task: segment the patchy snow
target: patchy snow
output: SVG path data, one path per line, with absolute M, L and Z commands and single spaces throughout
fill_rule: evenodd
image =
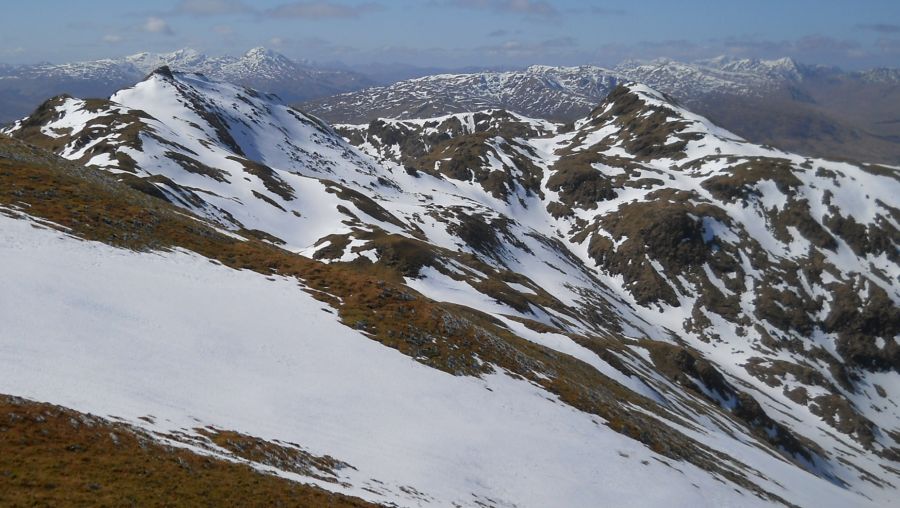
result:
M 664 466 L 656 454 L 528 383 L 498 373 L 481 379 L 453 376 L 428 368 L 340 324 L 292 279 L 266 277 L 209 263 L 207 259 L 182 251 L 160 254 L 137 253 L 79 240 L 23 220 L 0 216 L 0 271 L 6 292 L 17 296 L 0 301 L 0 391 L 103 415 L 113 415 L 155 431 L 186 430 L 207 425 L 300 444 L 313 453 L 329 454 L 359 469 L 339 472 L 351 486 L 321 485 L 376 501 L 405 505 L 473 505 L 486 498 L 499 505 L 592 507 L 637 499 L 642 506 L 684 506 L 763 505 L 761 500 L 690 465 Z M 823 506 L 840 506 L 842 492 L 810 476 Z M 412 487 L 426 495 L 430 503 L 408 497 L 400 487 Z M 378 495 L 364 488 L 376 480 L 383 483 Z M 654 489 L 646 489 L 647 477 L 654 478 Z M 152 414 L 153 425 L 138 419 Z
M 752 395 L 773 419 L 814 442 L 832 456 L 826 467 L 814 464 L 816 473 L 829 472 L 849 484 L 838 493 L 822 488 L 832 503 L 858 504 L 860 499 L 842 497 L 857 491 L 877 505 L 897 494 L 894 487 L 879 488 L 861 479 L 856 467 L 880 473 L 890 464 L 851 442 L 809 409 L 748 373 L 745 366 L 752 357 L 811 364 L 832 384 L 837 384 L 827 366 L 809 356 L 761 346 L 763 334 L 823 349 L 837 358 L 836 335 L 815 327 L 811 334 L 787 333 L 754 313 L 764 289 L 789 290 L 806 301 L 821 300 L 820 321 L 829 315 L 834 284 L 858 281 L 852 290 L 865 300 L 873 288 L 883 288 L 895 303 L 900 301 L 900 269 L 887 253 L 858 255 L 845 240 L 835 237 L 835 250 L 819 249 L 790 221 L 776 229 L 770 217 L 799 202 L 810 207 L 809 219 L 826 229 L 828 218 L 838 215 L 872 227 L 882 222 L 898 227 L 891 208 L 900 192 L 898 180 L 843 163 L 813 160 L 750 144 L 679 107 L 645 85 L 629 85 L 644 101 L 669 109 L 669 120 L 686 120 L 682 134 L 692 134 L 681 160 L 633 157 L 620 139 L 613 147 L 596 144 L 621 132 L 616 125 L 578 121 L 573 131 L 529 139 L 486 137 L 483 167 L 511 175 L 509 200 L 496 197 L 478 181 L 406 172 L 401 163 L 376 159 L 400 155 L 401 144 L 382 145 L 377 136 L 362 145 L 368 156 L 346 143 L 326 126 L 275 101 L 193 75 L 177 75 L 174 79 L 156 76 L 114 96 L 114 100 L 151 114 L 140 150 L 116 144 L 118 152 L 136 159 L 139 176 L 162 175 L 195 192 L 222 214 L 195 208 L 208 217 L 231 217 L 242 226 L 275 235 L 296 252 L 311 254 L 326 245 L 318 241 L 329 235 L 346 235 L 350 243 L 337 260 L 378 259 L 362 235 L 377 229 L 423 240 L 459 256 L 441 255 L 407 284 L 432 299 L 462 304 L 495 315 L 524 338 L 578 358 L 633 391 L 659 401 L 677 414 L 677 425 L 729 432 L 704 441 L 728 456 L 761 444 L 733 421 L 711 411 L 697 411 L 685 402 L 694 396 L 664 380 L 640 351 L 622 358 L 638 375 L 626 376 L 564 335 L 534 333 L 510 317 L 527 318 L 574 333 L 686 343 L 714 364 L 732 384 Z M 615 250 L 634 239 L 616 238 L 602 227 L 604 217 L 614 217 L 625 204 L 656 199 L 660 190 L 684 195 L 697 210 L 688 217 L 700 223 L 702 239 L 711 252 L 736 251 L 731 272 L 715 262 L 705 262 L 690 270 L 673 270 L 657 258 L 646 261 L 674 290 L 678 304 L 638 304 L 622 273 L 609 273 L 592 250 L 592 235 L 612 240 Z M 593 167 L 608 178 L 627 182 L 611 186 L 616 196 L 574 208 L 570 217 L 556 217 L 547 211 L 547 204 L 560 201 L 561 190 L 550 190 L 548 181 L 565 151 L 627 158 L 631 164 L 613 167 L 598 163 Z M 883 430 L 897 429 L 896 397 L 881 402 L 875 383 L 894 395 L 898 384 L 897 373 L 862 373 L 855 394 L 832 388 Z M 792 191 L 784 193 L 772 179 L 748 180 L 736 199 L 720 199 L 705 184 L 712 178 L 729 175 L 736 166 L 761 156 L 788 163 Z M 526 279 L 508 285 L 532 302 L 523 313 L 476 289 L 475 279 L 486 279 L 508 270 Z M 465 242 L 459 230 L 463 223 L 456 211 L 482 216 L 502 236 L 493 252 L 482 252 Z M 765 265 L 803 266 L 813 253 L 821 253 L 828 264 L 820 284 L 801 272 L 798 287 L 788 288 L 780 271 L 766 272 Z M 706 308 L 696 308 L 703 286 L 707 281 L 733 300 L 740 315 L 730 320 Z M 241 159 L 265 163 L 294 196 L 273 192 L 258 173 L 242 166 Z M 529 194 L 522 186 L 522 169 L 511 161 L 523 157 L 542 171 L 538 192 Z M 784 496 L 810 506 L 816 496 L 789 492 L 808 488 L 802 469 L 794 467 Z M 220 180 L 185 168 L 166 152 L 175 150 L 223 173 Z M 65 116 L 48 125 L 75 129 L 84 114 L 73 102 Z M 463 113 L 437 120 L 459 122 L 467 133 L 477 128 L 475 114 Z M 68 146 L 62 155 L 73 158 L 88 154 L 98 140 L 92 137 L 89 144 Z M 439 134 L 435 119 L 387 122 L 424 128 L 429 134 Z M 89 161 L 115 172 L 109 154 L 100 152 Z M 338 184 L 373 201 L 340 198 Z M 734 404 L 709 392 L 713 402 L 695 401 L 701 407 Z M 553 128 L 517 115 L 513 118 L 538 130 Z M 491 377 L 485 383 L 505 387 L 506 378 Z M 826 394 L 823 386 L 807 386 L 810 395 Z M 113 103 L 102 114 L 112 114 L 126 106 Z M 766 472 L 767 462 L 752 454 L 754 463 Z M 494 219 L 506 220 L 507 232 L 493 226 Z M 792 375 L 785 378 L 785 387 L 801 385 Z M 488 94 L 497 82 L 478 84 Z M 169 261 L 186 259 L 180 254 L 162 257 Z M 650 182 L 635 187 L 626 184 L 640 179 Z M 172 199 L 193 210 L 190 201 Z M 214 301 L 204 292 L 197 301 Z M 438 467 L 422 458 L 421 467 Z M 289 281 L 267 283 L 278 288 Z M 889 336 L 876 343 L 883 348 Z M 882 432 L 879 443 L 889 443 Z

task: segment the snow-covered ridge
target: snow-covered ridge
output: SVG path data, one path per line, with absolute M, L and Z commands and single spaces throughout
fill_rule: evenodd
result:
M 36 80 L 47 80 L 65 85 L 64 91 L 98 88 L 103 83 L 112 83 L 118 86 L 126 86 L 138 81 L 157 68 L 166 66 L 176 71 L 201 73 L 212 78 L 240 84 L 279 94 L 285 100 L 294 101 L 326 96 L 367 86 L 370 82 L 364 76 L 352 72 L 319 68 L 306 62 L 296 61 L 274 51 L 258 46 L 239 56 L 212 56 L 187 48 L 168 53 L 155 53 L 143 52 L 119 58 L 57 64 L 43 64 L 0 67 L 0 78 L 11 81 Z
M 630 60 L 611 68 L 588 65 L 569 67 L 534 65 L 518 71 L 442 74 L 402 81 L 388 86 L 365 89 L 307 103 L 303 107 L 313 113 L 338 123 L 362 123 L 378 117 L 406 119 L 491 108 L 505 108 L 527 116 L 569 121 L 584 116 L 621 81 L 636 81 L 676 97 L 697 102 L 710 95 L 762 96 L 804 82 L 810 76 L 825 74 L 873 82 L 900 82 L 895 69 L 876 70 L 860 73 L 844 73 L 836 69 L 800 64 L 790 58 L 769 60 L 743 59 L 723 56 L 711 59 L 688 62 L 660 59 L 648 61 Z
M 162 66 L 167 66 L 176 71 L 200 73 L 211 77 L 234 82 L 251 77 L 255 79 L 283 79 L 297 73 L 310 72 L 310 68 L 294 61 L 278 53 L 263 47 L 255 47 L 238 57 L 228 56 L 209 56 L 189 48 L 161 54 L 141 53 L 124 57 L 124 61 L 132 64 L 146 74 Z
M 583 116 L 607 95 L 621 81 L 637 81 L 674 95 L 694 98 L 711 93 L 754 94 L 766 89 L 782 86 L 786 81 L 802 79 L 803 68 L 790 59 L 766 60 L 720 58 L 690 63 L 683 63 L 667 60 L 625 62 L 612 69 L 588 65 L 569 67 L 534 65 L 520 71 L 484 72 L 465 74 L 441 74 L 402 81 L 388 86 L 367 89 L 309 103 L 304 106 L 313 113 L 338 122 L 357 122 L 378 117 L 407 119 L 456 112 L 503 108 L 534 117 L 569 120 Z
M 338 123 L 356 123 L 377 118 L 393 118 L 406 119 L 439 116 L 460 112 L 471 112 L 494 108 L 507 109 L 527 116 L 553 119 L 583 116 L 616 85 L 617 77 L 606 69 L 590 66 L 571 68 L 540 66 L 533 66 L 523 71 L 487 72 L 464 74 L 440 74 L 403 81 L 388 86 L 371 88 L 305 104 L 304 109 Z
M 240 235 L 256 229 L 293 251 L 332 262 L 375 263 L 404 277 L 408 285 L 428 297 L 483 311 L 523 339 L 580 360 L 656 409 L 629 407 L 634 413 L 648 412 L 675 436 L 686 436 L 735 461 L 726 463 L 761 489 L 805 507 L 824 502 L 879 504 L 895 497 L 898 480 L 889 470 L 895 462 L 898 386 L 894 316 L 900 296 L 896 233 L 896 198 L 900 191 L 896 170 L 808 158 L 748 143 L 641 84 L 619 85 L 591 115 L 566 126 L 496 110 L 406 121 L 392 120 L 339 128 L 356 147 L 340 138 L 329 126 L 268 96 L 192 74 L 161 71 L 103 103 L 63 98 L 46 104 L 45 114 L 17 124 L 9 134 L 52 147 L 65 157 L 144 179 L 172 202 L 215 220 Z M 884 479 L 878 486 L 859 479 L 860 469 Z M 829 492 L 826 500 L 810 497 L 815 492 Z M 714 489 L 711 504 L 722 500 Z M 443 492 L 439 500 L 457 499 Z
M 210 214 L 230 225 L 266 231 L 297 249 L 311 246 L 323 232 L 315 225 L 335 221 L 341 216 L 334 211 L 328 219 L 307 209 L 311 199 L 335 200 L 312 175 L 323 178 L 351 168 L 363 177 L 373 179 L 374 168 L 327 126 L 271 97 L 235 85 L 211 81 L 198 74 L 175 74 L 162 69 L 136 85 L 114 94 L 109 101 L 94 109 L 80 99 L 64 99 L 52 106 L 55 120 L 41 128 L 43 135 L 72 140 L 59 150 L 61 155 L 112 171 L 132 172 L 140 176 L 162 175 L 179 185 L 161 184 L 162 190 L 174 200 L 202 214 Z M 76 141 L 88 120 L 96 120 L 103 130 L 101 135 L 95 130 L 90 131 L 91 141 L 87 143 Z M 117 157 L 110 157 L 109 147 L 114 147 Z M 199 189 L 203 192 L 202 200 L 195 194 Z M 298 189 L 305 199 L 297 201 Z M 279 217 L 292 217 L 291 222 Z

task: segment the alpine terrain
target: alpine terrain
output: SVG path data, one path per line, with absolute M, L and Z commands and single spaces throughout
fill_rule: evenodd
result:
M 372 81 L 358 73 L 323 68 L 307 62 L 297 62 L 266 48 L 256 47 L 239 56 L 210 56 L 188 48 L 166 53 L 143 52 L 121 58 L 59 64 L 42 63 L 34 65 L 0 66 L 0 124 L 11 122 L 26 115 L 48 97 L 62 93 L 91 97 L 106 96 L 121 88 L 132 85 L 157 68 L 164 65 L 176 70 L 202 73 L 212 78 L 232 82 L 278 94 L 285 101 L 301 101 L 324 97 L 373 85 Z
M 532 66 L 520 71 L 433 75 L 313 100 L 300 107 L 331 122 L 366 123 L 377 118 L 409 119 L 494 108 L 506 109 L 526 116 L 568 122 L 586 116 L 619 82 L 637 81 L 669 95 L 746 139 L 810 155 L 900 164 L 900 95 L 900 72 L 896 69 L 876 69 L 858 72 L 846 72 L 833 67 L 800 64 L 789 58 L 766 60 L 720 57 L 688 63 L 665 59 L 649 61 L 626 61 L 611 69 L 587 65 L 572 67 Z
M 164 66 L 105 100 L 54 96 L 0 134 L 0 323 L 0 490 L 0 504 L 57 503 L 70 497 L 86 504 L 166 504 L 165 491 L 185 502 L 325 506 L 595 507 L 600 506 L 892 506 L 900 492 L 900 166 L 830 161 L 755 144 L 710 122 L 651 86 L 588 69 L 532 68 L 523 73 L 422 78 L 420 93 L 448 102 L 411 105 L 398 95 L 408 83 L 327 103 L 334 126 L 267 93 Z M 355 109 L 384 117 L 358 122 L 348 114 Z

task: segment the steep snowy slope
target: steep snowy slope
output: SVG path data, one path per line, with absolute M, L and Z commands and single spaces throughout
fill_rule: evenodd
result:
M 896 169 L 872 166 L 857 167 L 801 157 L 751 145 L 689 113 L 649 89 L 635 86 L 619 89 L 587 119 L 576 123 L 574 131 L 517 145 L 522 139 L 501 142 L 463 135 L 424 151 L 404 139 L 433 139 L 447 121 L 379 121 L 363 127 L 342 126 L 346 135 L 375 156 L 408 164 L 414 158 L 422 168 L 465 180 L 473 179 L 492 192 L 490 181 L 478 176 L 478 167 L 503 169 L 496 148 L 506 143 L 505 155 L 534 154 L 534 166 L 549 169 L 535 193 L 543 193 L 554 229 L 568 240 L 571 252 L 587 266 L 596 266 L 603 286 L 625 296 L 642 320 L 670 331 L 699 351 L 742 390 L 755 393 L 763 411 L 780 426 L 811 440 L 825 451 L 843 446 L 835 430 L 873 454 L 858 464 L 874 479 L 897 458 L 897 412 L 893 403 L 897 387 L 900 278 L 897 262 L 898 228 L 896 197 L 900 191 Z M 696 387 L 726 407 L 744 404 L 743 395 L 715 394 L 716 377 L 697 382 L 705 366 L 680 383 Z M 461 160 L 472 173 L 450 173 L 443 169 Z M 692 370 L 695 357 L 684 358 L 671 367 Z M 754 421 L 760 413 L 748 407 L 747 421 Z M 654 336 L 653 330 L 636 324 L 642 333 Z M 479 146 L 485 155 L 471 158 Z M 413 155 L 403 154 L 403 147 L 412 147 Z M 783 447 L 790 439 L 774 438 Z M 524 223 L 523 213 L 512 215 Z M 855 476 L 849 470 L 837 476 Z M 507 238 L 524 238 L 515 232 Z
M 216 218 L 229 225 L 265 232 L 270 238 L 284 241 L 294 248 L 308 247 L 325 234 L 335 232 L 332 227 L 351 214 L 364 215 L 351 202 L 344 217 L 333 206 L 340 201 L 334 194 L 342 185 L 325 179 L 365 178 L 367 182 L 376 180 L 376 169 L 319 121 L 250 90 L 233 85 L 208 81 L 198 75 L 181 75 L 177 80 L 165 67 L 134 87 L 117 92 L 109 101 L 87 100 L 59 97 L 43 105 L 37 117 L 16 125 L 13 129 L 46 137 L 44 144 L 65 157 L 118 172 L 125 171 L 151 182 L 167 199 Z M 38 116 L 51 122 L 40 126 Z
M 161 70 L 104 102 L 58 97 L 8 131 L 12 135 L 112 173 L 124 183 L 198 213 L 244 238 L 259 238 L 346 269 L 398 282 L 440 304 L 428 311 L 378 317 L 366 311 L 377 299 L 341 312 L 342 322 L 428 366 L 493 383 L 497 371 L 508 371 L 555 395 L 563 406 L 592 415 L 602 424 L 683 465 L 698 468 L 769 501 L 815 506 L 822 501 L 809 492 L 825 492 L 828 502 L 885 504 L 897 494 L 899 305 L 897 169 L 810 159 L 750 144 L 688 112 L 663 95 L 640 85 L 620 86 L 586 118 L 566 127 L 497 110 L 422 120 L 380 120 L 364 126 L 339 126 L 339 131 L 368 156 L 341 139 L 331 128 L 266 96 L 197 76 Z M 227 256 L 200 243 L 179 246 L 209 256 Z M 263 263 L 278 272 L 286 261 Z M 436 316 L 413 324 L 409 316 Z M 359 297 L 351 290 L 336 301 Z
M 542 506 L 559 503 L 575 507 L 632 500 L 641 506 L 670 505 L 673 493 L 685 506 L 760 505 L 773 498 L 723 482 L 718 476 L 652 451 L 620 433 L 598 416 L 577 410 L 534 382 L 503 369 L 475 377 L 447 375 L 378 344 L 372 331 L 355 331 L 339 324 L 331 306 L 346 320 L 347 307 L 356 297 L 341 289 L 352 270 L 330 270 L 318 281 L 324 267 L 251 240 L 237 240 L 91 170 L 61 164 L 32 149 L 0 140 L 2 262 L 4 279 L 18 298 L 4 300 L 0 312 L 6 324 L 2 334 L 0 390 L 71 406 L 141 428 L 165 444 L 223 459 L 249 463 L 262 471 L 383 502 L 409 506 Z M 855 497 L 753 447 L 737 445 L 745 459 L 805 489 L 795 494 L 766 479 L 765 488 L 809 505 L 852 502 Z M 547 352 L 523 352 L 518 360 L 538 369 L 537 357 L 553 361 Z M 76 234 L 142 250 L 153 244 L 157 252 L 140 252 L 79 239 Z M 645 474 L 666 488 L 652 494 L 640 493 Z M 400 301 L 427 314 L 430 308 L 409 294 Z M 66 227 L 27 215 L 16 208 L 66 222 Z M 514 341 L 494 336 L 508 350 L 521 348 Z M 382 310 L 374 299 L 366 305 L 376 318 Z M 97 417 L 81 417 L 83 424 L 97 429 Z M 295 275 L 283 275 L 292 263 L 304 267 Z M 580 366 L 562 363 L 561 378 Z M 245 271 L 219 266 L 220 261 L 245 267 Z M 383 280 L 376 285 L 382 294 L 392 290 Z M 213 254 L 213 259 L 189 251 L 184 247 Z M 481 349 L 485 359 L 493 363 L 491 350 Z M 251 253 L 235 261 L 234 252 Z
M 201 440 L 200 428 L 213 427 L 300 445 L 312 455 L 329 455 L 342 462 L 335 472 L 337 484 L 307 477 L 302 480 L 379 502 L 394 502 L 402 505 L 589 506 L 618 503 L 637 494 L 645 474 L 659 487 L 641 494 L 642 506 L 668 506 L 673 495 L 684 506 L 719 506 L 732 503 L 765 504 L 747 491 L 733 489 L 693 466 L 667 467 L 665 458 L 598 423 L 592 416 L 559 403 L 551 393 L 499 373 L 478 378 L 452 376 L 424 366 L 338 323 L 326 306 L 298 288 L 297 280 L 232 270 L 190 253 L 142 254 L 78 240 L 42 227 L 26 217 L 16 220 L 0 214 L 0 264 L 6 291 L 18 296 L 0 306 L 3 321 L 0 390 L 117 418 L 160 434 L 185 433 Z M 840 489 L 824 484 L 833 496 L 847 496 Z M 818 502 L 820 493 L 806 502 Z M 290 471 L 275 471 L 291 478 Z

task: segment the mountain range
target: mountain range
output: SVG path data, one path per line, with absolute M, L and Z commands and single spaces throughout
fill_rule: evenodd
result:
M 23 117 L 47 97 L 64 93 L 76 96 L 104 97 L 139 80 L 162 64 L 178 71 L 195 72 L 279 95 L 282 99 L 333 123 L 362 123 L 377 118 L 415 118 L 501 107 L 531 117 L 567 122 L 583 116 L 620 81 L 642 82 L 679 100 L 683 104 L 753 142 L 818 157 L 900 164 L 900 70 L 883 68 L 848 73 L 832 67 L 801 64 L 789 58 L 766 60 L 721 57 L 687 63 L 664 59 L 649 61 L 626 61 L 611 69 L 593 66 L 566 67 L 534 66 L 519 71 L 446 71 L 397 65 L 360 65 L 358 73 L 344 66 L 323 67 L 304 61 L 298 62 L 265 48 L 253 48 L 240 57 L 209 56 L 190 49 L 161 54 L 141 53 L 122 58 L 55 65 L 47 64 L 16 66 L 0 65 L 0 124 Z
M 122 58 L 61 64 L 46 64 L 11 66 L 0 66 L 0 123 L 6 123 L 25 116 L 48 97 L 64 93 L 76 96 L 106 97 L 118 89 L 135 84 L 157 67 L 166 66 L 178 70 L 202 73 L 212 78 L 232 82 L 278 94 L 285 101 L 294 102 L 327 96 L 373 85 L 373 81 L 358 73 L 346 70 L 325 69 L 306 62 L 299 62 L 267 49 L 257 46 L 239 57 L 227 56 L 210 56 L 191 49 L 183 49 L 169 53 L 140 53 Z
M 551 81 L 603 97 L 580 117 L 556 122 L 475 102 L 443 116 L 440 107 L 406 110 L 395 118 L 331 125 L 264 92 L 165 67 L 102 100 L 56 96 L 3 131 L 0 141 L 0 273 L 16 299 L 0 308 L 5 349 L 0 351 L 0 392 L 27 398 L 12 413 L 50 411 L 37 403 L 58 404 L 98 428 L 107 429 L 216 460 L 233 462 L 318 489 L 302 495 L 344 495 L 338 501 L 408 506 L 598 506 L 628 502 L 644 506 L 889 506 L 897 497 L 900 456 L 900 210 L 900 169 L 885 165 L 828 161 L 755 144 L 689 110 L 669 95 L 629 80 L 583 79 L 582 69 L 532 68 L 523 73 L 483 75 L 481 97 L 491 97 L 495 78 L 523 93 Z M 531 103 L 546 112 L 557 97 L 534 92 Z M 779 74 L 790 67 L 784 62 L 766 67 Z M 424 81 L 471 79 L 441 75 Z
M 558 121 L 572 121 L 586 114 L 621 81 L 638 81 L 670 95 L 687 106 L 749 140 L 808 155 L 837 159 L 900 164 L 900 70 L 888 68 L 848 73 L 832 67 L 800 64 L 789 58 L 762 60 L 721 57 L 687 63 L 664 59 L 649 61 L 626 61 L 611 69 L 593 66 L 566 67 L 534 66 L 522 70 L 453 72 L 396 65 L 361 66 L 362 74 L 341 66 L 324 67 L 293 60 L 265 48 L 253 48 L 240 57 L 209 56 L 190 49 L 161 54 L 141 53 L 122 58 L 54 65 L 0 66 L 0 124 L 23 117 L 49 96 L 65 93 L 75 96 L 104 97 L 143 78 L 150 70 L 165 65 L 177 71 L 195 72 L 279 95 L 282 99 L 333 123 L 362 123 L 378 118 L 417 118 L 501 107 L 527 116 Z
M 565 67 L 533 66 L 520 71 L 432 75 L 302 103 L 301 108 L 334 123 L 363 123 L 379 118 L 413 118 L 479 110 L 486 108 L 504 108 L 527 116 L 562 121 L 571 121 L 585 115 L 621 81 L 635 81 L 649 85 L 749 140 L 815 156 L 900 164 L 900 70 L 878 69 L 862 72 L 846 72 L 833 68 L 799 64 L 788 58 L 776 60 L 734 59 L 722 57 L 690 63 L 667 60 L 625 62 L 612 69 L 593 66 Z

